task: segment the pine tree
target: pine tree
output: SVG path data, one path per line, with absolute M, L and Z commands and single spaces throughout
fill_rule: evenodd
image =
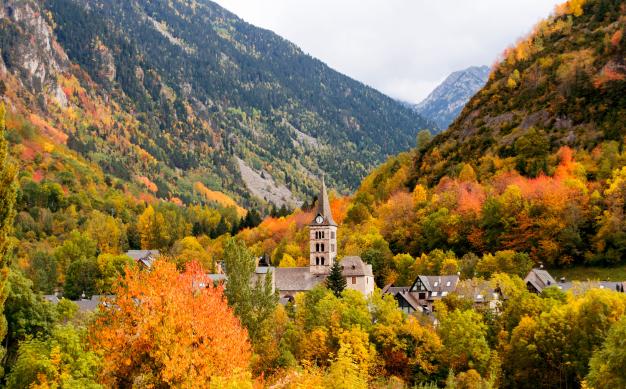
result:
M 336 295 L 334 296 L 340 297 L 343 290 L 347 287 L 347 283 L 346 279 L 342 276 L 342 268 L 338 261 L 335 261 L 332 267 L 329 275 L 326 280 L 326 284 L 329 289 Z
M 10 248 L 8 238 L 12 228 L 15 214 L 14 206 L 16 197 L 17 188 L 15 179 L 16 173 L 16 167 L 8 161 L 8 146 L 5 137 L 5 107 L 3 103 L 0 103 L 0 311 L 4 312 L 4 304 L 7 296 L 8 262 L 8 253 Z M 5 338 L 7 331 L 7 324 L 4 315 L 0 319 L 0 341 Z M 0 358 L 3 358 L 6 350 L 0 346 Z M 0 376 L 5 375 L 0 367 Z

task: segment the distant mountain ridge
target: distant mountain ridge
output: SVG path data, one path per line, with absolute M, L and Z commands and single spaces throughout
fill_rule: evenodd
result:
M 295 204 L 314 192 L 318 176 L 325 174 L 331 185 L 344 193 L 353 190 L 364 175 L 388 156 L 412 147 L 418 130 L 430 126 L 419 114 L 377 91 L 335 71 L 272 32 L 252 26 L 213 2 L 192 0 L 153 1 L 49 0 L 45 2 L 6 0 L 0 8 L 2 55 L 0 78 L 10 87 L 6 97 L 13 108 L 38 118 L 36 127 L 52 129 L 58 140 L 100 166 L 106 174 L 144 186 L 161 199 L 175 198 L 189 204 L 201 200 L 199 186 L 227 193 L 243 205 L 267 202 Z M 262 180 L 249 179 L 260 175 Z
M 465 105 L 475 93 L 483 87 L 487 81 L 490 70 L 488 66 L 472 66 L 463 70 L 453 72 L 422 101 L 414 106 L 414 109 L 423 116 L 435 122 L 440 130 L 445 130 L 450 124 L 459 114 Z

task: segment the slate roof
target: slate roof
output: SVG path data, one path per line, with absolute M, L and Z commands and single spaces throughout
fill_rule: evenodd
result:
M 310 290 L 320 282 L 324 281 L 327 275 L 323 274 L 311 274 L 309 267 L 293 267 L 291 268 L 276 268 L 274 273 L 276 289 L 286 292 L 292 291 L 295 292 L 299 291 Z
M 388 284 L 383 287 L 382 291 L 383 295 L 385 293 L 393 294 L 394 295 L 401 292 L 409 291 L 410 287 L 406 286 L 400 287 L 393 286 L 393 284 Z
M 450 293 L 455 291 L 459 280 L 459 275 L 432 276 L 420 275 L 418 277 L 427 290 L 431 292 L 436 292 L 438 296 L 441 296 L 442 292 Z
M 359 256 L 345 256 L 340 262 L 342 269 L 342 275 L 347 277 L 348 276 L 369 276 L 373 277 L 372 265 L 368 264 L 365 264 Z
M 97 309 L 104 299 L 112 299 L 116 297 L 113 295 L 94 295 L 89 299 L 86 298 L 72 301 L 77 304 L 80 311 L 93 311 Z M 54 304 L 59 304 L 60 298 L 56 295 L 43 295 L 44 299 Z
M 54 294 L 52 295 L 43 295 L 43 298 L 47 301 L 54 304 L 57 304 L 60 300 L 58 296 L 59 295 Z
M 293 291 L 293 292 L 310 290 L 319 283 L 325 280 L 328 274 L 323 273 L 319 274 L 311 273 L 310 267 L 292 267 L 288 268 L 272 268 L 274 276 L 276 289 L 285 292 Z M 360 257 L 356 256 L 349 256 L 343 258 L 340 262 L 343 268 L 342 273 L 343 277 L 362 276 L 373 276 L 372 266 L 364 263 Z
M 311 225 L 318 225 L 326 226 L 328 225 L 337 226 L 337 223 L 333 219 L 326 187 L 325 182 L 323 177 L 322 179 L 320 193 L 318 197 L 317 206 L 317 210 L 311 223 Z M 319 224 L 314 219 L 320 214 L 325 220 L 320 224 Z
M 604 289 L 621 292 L 622 287 L 626 288 L 626 282 L 622 282 L 620 281 L 616 282 L 610 281 L 582 281 L 577 283 L 571 282 L 560 282 L 553 285 L 565 292 L 571 290 L 574 292 L 578 291 L 573 287 L 577 284 L 581 286 L 580 291 L 584 291 L 586 288 L 590 287 Z
M 544 289 L 548 287 L 557 285 L 556 281 L 545 269 L 533 268 L 524 279 L 525 284 L 529 284 L 533 286 L 539 293 Z
M 424 310 L 420 303 L 418 299 L 413 293 L 406 291 L 401 291 L 396 294 L 393 295 L 396 296 L 400 296 L 416 311 L 418 311 L 423 312 Z
M 151 267 L 154 261 L 160 254 L 159 250 L 130 250 L 126 252 L 126 255 L 130 257 L 137 262 L 141 263 L 147 267 Z

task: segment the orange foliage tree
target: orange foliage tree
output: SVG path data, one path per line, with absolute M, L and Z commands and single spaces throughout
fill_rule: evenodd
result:
M 210 382 L 239 377 L 247 373 L 251 356 L 251 351 L 247 333 L 228 306 L 221 287 L 213 287 L 210 279 L 197 262 L 190 262 L 183 273 L 178 272 L 174 264 L 157 260 L 149 272 L 128 268 L 116 291 L 116 299 L 109 308 L 104 309 L 90 329 L 92 346 L 103 356 L 102 380 L 106 385 L 128 387 L 139 383 L 143 386 L 154 386 L 195 387 L 200 383 L 208 386 Z

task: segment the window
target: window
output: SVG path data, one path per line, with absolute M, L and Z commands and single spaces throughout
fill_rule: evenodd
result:
M 331 244 L 331 251 L 334 252 L 335 250 L 335 244 Z
M 437 287 L 439 283 L 440 282 L 436 281 L 434 283 L 434 287 Z
M 316 243 L 316 250 L 314 251 L 319 252 L 320 251 L 319 248 L 320 245 L 318 244 L 320 243 Z
M 422 300 L 426 299 L 426 293 L 419 293 L 419 299 Z
M 335 232 L 333 231 L 331 231 L 331 239 L 335 239 Z
M 353 276 L 352 279 L 352 284 L 356 284 L 356 277 Z
M 321 251 L 324 252 L 325 250 L 324 244 L 322 242 L 321 247 Z
M 447 295 L 448 293 L 449 292 L 445 292 L 445 291 L 441 293 L 442 297 Z
M 451 286 L 451 282 L 449 281 L 447 281 L 446 284 L 447 287 Z
M 319 265 L 320 263 L 319 257 L 316 257 L 316 265 Z
M 323 257 L 321 257 L 321 265 L 324 266 L 325 264 L 325 258 Z
M 439 292 L 432 292 L 432 297 L 437 297 L 438 293 Z
M 321 238 L 324 239 L 325 235 L 325 234 L 322 230 L 321 234 Z

